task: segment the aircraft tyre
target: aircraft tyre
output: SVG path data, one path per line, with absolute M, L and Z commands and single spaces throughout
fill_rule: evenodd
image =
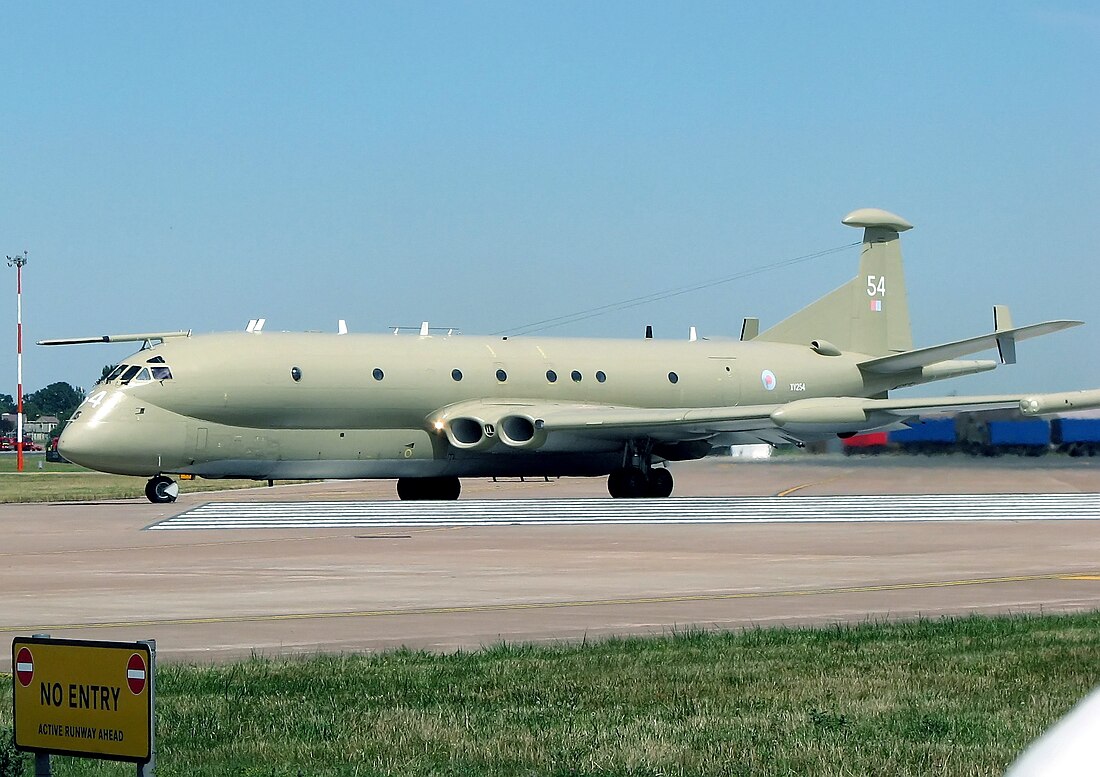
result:
M 179 485 L 172 479 L 163 475 L 159 475 L 150 479 L 147 483 L 145 489 L 146 496 L 151 503 L 160 504 L 175 502 L 179 493 Z
M 623 467 L 612 472 L 608 478 L 608 492 L 614 498 L 637 498 L 646 496 L 648 492 L 648 482 L 644 473 L 639 469 L 632 467 Z
M 673 490 L 674 484 L 673 476 L 669 470 L 664 468 L 656 468 L 650 470 L 648 485 L 648 496 L 659 498 L 665 498 L 670 496 Z
M 427 478 L 398 478 L 397 489 L 399 498 L 404 501 L 417 501 L 430 500 L 453 501 L 459 498 L 461 487 L 459 477 L 429 477 Z

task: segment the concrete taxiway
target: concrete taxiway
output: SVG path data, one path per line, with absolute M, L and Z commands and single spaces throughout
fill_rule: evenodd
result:
M 361 521 L 341 525 L 309 520 L 323 506 L 338 513 L 341 501 L 362 511 L 362 502 L 393 498 L 393 484 L 337 482 L 183 496 L 175 505 L 159 506 L 137 501 L 0 506 L 0 633 L 10 637 L 46 631 L 55 636 L 104 639 L 156 639 L 161 660 L 215 661 L 244 655 L 385 648 L 400 645 L 445 651 L 508 642 L 569 640 L 613 634 L 659 633 L 691 627 L 728 628 L 970 613 L 1075 611 L 1100 608 L 1100 509 L 1094 499 L 1068 497 L 1100 493 L 1100 461 L 978 463 L 954 458 L 892 461 L 800 460 L 748 463 L 714 460 L 676 466 L 677 497 L 768 496 L 758 507 L 779 520 L 797 513 L 795 498 L 866 495 L 882 520 L 867 520 L 866 507 L 847 507 L 838 521 L 697 521 L 702 500 L 674 498 L 665 502 L 689 522 L 631 519 L 629 503 L 616 502 L 611 516 L 603 480 L 464 482 L 463 499 L 475 504 L 471 511 L 507 515 L 514 505 L 476 507 L 476 499 L 547 500 L 545 513 L 574 502 L 592 521 Z M 299 523 L 261 523 L 262 528 L 215 528 L 236 523 L 181 525 L 179 516 L 209 503 L 239 505 L 235 514 L 274 515 L 290 503 Z M 891 494 L 985 495 L 934 504 L 926 498 L 889 498 Z M 1012 494 L 1066 494 L 1065 498 L 1013 500 Z M 10 656 L 0 656 L 0 670 L 10 670 Z M 926 520 L 935 510 L 949 511 L 945 518 Z

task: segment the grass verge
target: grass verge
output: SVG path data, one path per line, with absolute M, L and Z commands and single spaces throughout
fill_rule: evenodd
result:
M 811 629 L 763 629 L 733 634 L 684 633 L 663 638 L 616 639 L 587 645 L 553 647 L 503 646 L 443 656 L 403 650 L 370 656 L 352 655 L 252 660 L 225 666 L 162 665 L 158 672 L 158 773 L 162 775 L 927 775 L 999 775 L 1025 746 L 1100 681 L 1100 613 L 1046 617 L 971 618 Z M 131 774 L 132 766 L 57 758 L 56 776 Z M 10 678 L 0 693 L 0 730 L 10 726 Z
M 0 503 L 11 503 L 119 499 L 143 497 L 147 478 L 100 473 L 68 463 L 53 463 L 45 461 L 44 453 L 26 454 L 24 472 L 17 472 L 17 458 L 13 455 L 7 454 L 0 456 Z M 182 493 L 259 487 L 265 485 L 267 481 L 237 480 L 197 480 L 180 482 Z

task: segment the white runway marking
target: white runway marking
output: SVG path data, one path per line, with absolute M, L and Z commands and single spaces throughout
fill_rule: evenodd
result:
M 796 523 L 997 521 L 1040 520 L 1100 520 L 1100 494 L 1065 493 L 1059 494 L 912 495 L 671 498 L 665 499 L 474 500 L 450 502 L 229 502 L 205 504 L 147 527 L 152 530 L 210 529 L 389 528 L 531 525 Z

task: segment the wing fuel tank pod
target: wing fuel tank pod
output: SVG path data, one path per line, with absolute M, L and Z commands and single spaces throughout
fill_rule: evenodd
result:
M 897 422 L 898 418 L 886 412 L 868 412 L 860 398 L 842 398 L 798 399 L 772 411 L 770 419 L 779 427 L 795 434 L 844 434 L 863 431 Z

